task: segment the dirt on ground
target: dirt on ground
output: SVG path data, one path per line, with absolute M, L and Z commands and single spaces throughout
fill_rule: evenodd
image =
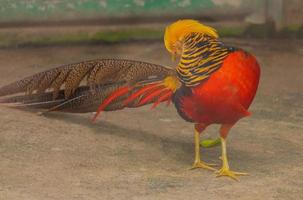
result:
M 153 111 L 147 106 L 135 110 L 127 109 L 115 112 L 103 113 L 95 125 L 90 122 L 91 114 L 75 114 L 51 113 L 46 116 L 40 116 L 35 112 L 0 107 L 0 200 L 46 200 L 81 199 L 85 200 L 96 199 L 188 199 L 277 200 L 303 200 L 303 114 L 303 41 L 228 39 L 227 43 L 243 48 L 255 54 L 261 64 L 262 74 L 259 91 L 250 110 L 253 115 L 238 122 L 228 137 L 228 149 L 230 165 L 233 170 L 247 172 L 250 176 L 240 177 L 240 183 L 225 177 L 216 178 L 212 171 L 200 170 L 188 170 L 194 159 L 193 132 L 193 125 L 182 120 L 176 112 L 174 107 L 162 105 Z M 127 43 L 112 45 L 44 47 L 38 48 L 0 49 L 0 86 L 29 75 L 63 64 L 98 58 L 119 58 L 134 59 L 172 66 L 177 64 L 170 61 L 170 57 L 161 43 Z M 206 161 L 221 165 L 219 158 L 221 151 L 220 146 L 201 150 L 202 158 Z M 218 126 L 215 125 L 207 129 L 203 138 L 218 137 Z

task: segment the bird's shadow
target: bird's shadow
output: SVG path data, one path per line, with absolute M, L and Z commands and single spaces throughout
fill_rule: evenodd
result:
M 164 137 L 145 130 L 136 129 L 123 127 L 113 123 L 106 121 L 98 121 L 97 123 L 93 123 L 88 119 L 82 115 L 69 114 L 67 113 L 51 112 L 53 113 L 47 113 L 45 117 L 84 126 L 89 128 L 96 134 L 110 135 L 116 137 L 127 138 L 128 140 L 135 141 L 144 142 L 149 145 L 151 152 L 153 148 L 159 148 L 160 151 L 163 152 L 163 156 L 165 156 L 183 165 L 187 165 L 193 162 L 194 154 L 194 147 L 193 140 L 185 141 L 178 139 L 178 136 L 172 137 Z M 214 148 L 203 149 L 202 155 L 204 160 L 213 162 L 220 163 L 219 156 L 221 151 L 219 146 Z M 234 152 L 237 156 L 247 158 L 251 156 L 245 152 L 230 148 L 230 150 Z

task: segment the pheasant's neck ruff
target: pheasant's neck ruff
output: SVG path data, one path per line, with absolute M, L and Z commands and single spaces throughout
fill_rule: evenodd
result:
M 228 54 L 232 49 L 228 48 L 221 42 L 217 39 L 211 37 L 204 34 L 196 33 L 192 33 L 187 36 L 184 40 L 183 47 L 183 52 L 181 56 L 179 64 L 176 70 L 179 78 L 182 83 L 189 87 L 195 86 L 201 83 L 201 81 L 206 79 L 214 72 L 219 69 L 224 60 Z

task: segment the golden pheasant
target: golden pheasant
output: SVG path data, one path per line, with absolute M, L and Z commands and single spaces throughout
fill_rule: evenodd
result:
M 215 29 L 193 20 L 180 20 L 166 27 L 164 39 L 166 48 L 174 57 L 179 56 L 180 60 L 176 70 L 158 65 L 137 61 L 113 59 L 102 59 L 67 65 L 42 72 L 0 88 L 1 103 L 16 106 L 45 109 L 51 111 L 76 112 L 80 113 L 97 111 L 93 121 L 103 111 L 108 111 L 122 109 L 126 107 L 132 108 L 150 104 L 154 107 L 164 101 L 173 102 L 180 116 L 185 120 L 194 124 L 195 136 L 195 158 L 192 168 L 203 168 L 211 170 L 215 170 L 211 165 L 202 161 L 200 157 L 200 133 L 208 126 L 212 124 L 221 124 L 220 137 L 222 148 L 222 168 L 215 172 L 220 176 L 228 176 L 237 180 L 237 175 L 245 175 L 245 173 L 231 171 L 228 162 L 226 150 L 226 138 L 230 130 L 238 120 L 249 115 L 248 109 L 254 98 L 259 83 L 260 69 L 255 57 L 242 49 L 227 46 L 219 39 Z

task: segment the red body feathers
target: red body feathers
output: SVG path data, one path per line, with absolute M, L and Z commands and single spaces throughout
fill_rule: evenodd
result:
M 188 118 L 197 123 L 205 124 L 206 125 L 214 123 L 225 124 L 233 124 L 243 117 L 249 115 L 248 109 L 256 93 L 260 75 L 260 69 L 255 57 L 241 50 L 231 53 L 226 57 L 221 68 L 211 75 L 208 80 L 204 81 L 199 85 L 191 89 L 192 95 L 181 97 L 182 106 L 181 110 Z

